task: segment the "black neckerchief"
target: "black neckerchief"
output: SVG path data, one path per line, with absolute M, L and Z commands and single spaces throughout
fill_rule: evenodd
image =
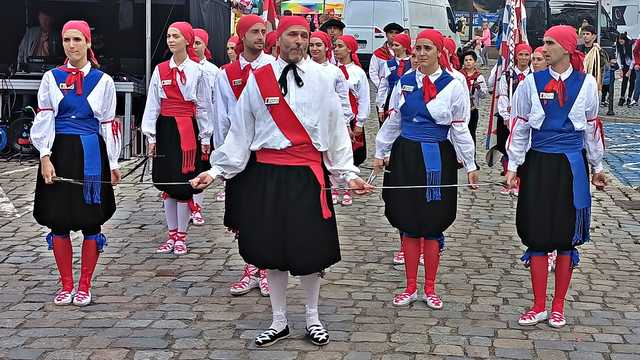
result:
M 298 73 L 297 69 L 297 65 L 291 63 L 286 65 L 282 72 L 278 81 L 283 96 L 286 96 L 288 92 L 287 79 L 287 75 L 290 70 L 292 70 L 294 75 L 295 82 L 298 87 L 303 87 L 304 83 Z

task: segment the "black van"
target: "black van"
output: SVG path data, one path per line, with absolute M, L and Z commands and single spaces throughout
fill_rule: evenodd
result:
M 527 12 L 527 27 L 528 39 L 530 43 L 534 48 L 543 44 L 543 36 L 546 29 L 554 25 L 570 25 L 578 29 L 584 19 L 589 19 L 596 22 L 594 26 L 600 26 L 601 37 L 600 42 L 601 47 L 612 57 L 615 52 L 615 44 L 618 32 L 606 10 L 602 6 L 599 19 L 597 8 L 600 1 L 594 0 L 526 0 L 525 5 Z

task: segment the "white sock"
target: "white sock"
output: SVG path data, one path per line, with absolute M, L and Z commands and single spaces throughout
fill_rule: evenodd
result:
M 187 201 L 178 201 L 177 204 L 177 224 L 178 232 L 186 233 L 188 227 L 191 214 L 191 210 Z
M 288 281 L 288 272 L 276 270 L 268 270 L 268 281 L 270 289 L 270 302 L 271 300 L 273 319 L 270 328 L 274 329 L 279 332 L 285 329 L 287 325 L 286 312 L 286 292 Z
M 201 207 L 203 206 L 204 196 L 204 192 L 202 192 L 198 194 L 194 194 L 193 197 L 194 202 Z
M 320 287 L 320 283 L 321 279 L 319 273 L 315 273 L 310 275 L 300 276 L 301 283 L 305 290 L 306 296 L 306 321 L 307 327 L 314 325 L 321 325 L 318 314 L 318 303 Z
M 169 230 L 175 230 L 178 228 L 177 209 L 177 200 L 172 198 L 168 197 L 163 200 L 164 204 L 164 208 L 167 226 Z

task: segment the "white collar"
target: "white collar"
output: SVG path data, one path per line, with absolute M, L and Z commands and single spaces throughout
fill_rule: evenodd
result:
M 296 62 L 296 67 L 301 71 L 304 73 L 307 70 L 308 62 L 314 60 L 310 60 L 310 56 L 309 58 L 304 58 L 297 63 Z M 281 70 L 285 68 L 285 67 L 290 64 L 284 60 L 280 57 L 278 57 L 277 62 L 278 65 Z
M 433 74 L 429 75 L 430 80 L 433 82 L 438 79 L 441 75 L 443 71 L 442 68 L 439 67 Z M 421 79 L 427 74 L 420 72 L 419 68 L 417 69 L 415 69 L 417 76 L 420 80 Z
M 80 70 L 83 72 L 84 76 L 85 76 L 90 72 L 91 68 L 91 63 L 89 60 Z M 67 65 L 67 68 L 75 69 L 77 67 L 73 66 L 70 62 L 67 62 L 66 67 Z
M 257 58 L 253 61 L 249 61 L 245 58 L 243 53 L 242 52 L 239 56 L 240 67 L 243 69 L 245 66 L 250 65 L 252 65 L 253 68 L 253 64 L 256 63 L 265 55 L 264 52 L 261 52 Z
M 516 75 L 521 74 L 521 73 L 526 75 L 527 74 L 532 71 L 531 70 L 530 67 L 525 68 L 525 70 L 524 71 L 520 70 L 517 66 L 513 68 Z
M 184 62 L 179 65 L 177 65 L 173 56 L 172 56 L 169 62 L 169 64 L 170 68 L 174 68 L 177 67 L 180 71 L 184 70 L 184 69 L 186 65 L 189 61 L 193 61 L 188 57 L 186 58 Z
M 573 70 L 572 66 L 570 64 L 569 67 L 566 71 L 562 72 L 564 73 L 559 73 L 555 71 L 550 67 L 548 67 L 549 72 L 552 77 L 556 80 L 558 80 L 558 78 L 562 79 L 564 81 L 572 74 Z

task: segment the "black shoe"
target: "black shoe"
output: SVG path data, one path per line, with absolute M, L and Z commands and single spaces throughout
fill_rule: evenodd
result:
M 329 343 L 329 335 L 327 330 L 320 324 L 316 325 L 312 325 L 306 328 L 306 337 L 310 339 L 310 340 L 314 345 L 321 346 L 325 345 Z
M 280 340 L 289 337 L 290 333 L 289 326 L 288 328 L 288 324 L 282 331 L 278 332 L 274 329 L 269 329 L 265 331 L 259 335 L 255 338 L 255 345 L 258 347 L 266 347 L 270 346 L 274 344 Z
M 630 106 L 631 100 L 632 99 L 628 98 L 626 100 L 626 106 Z
M 624 98 L 620 98 L 618 104 L 618 106 L 623 106 L 625 102 L 625 99 Z

